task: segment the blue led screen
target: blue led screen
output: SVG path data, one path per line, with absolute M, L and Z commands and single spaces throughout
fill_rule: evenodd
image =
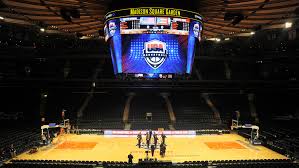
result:
M 177 73 L 181 74 L 185 73 L 186 67 L 186 62 L 187 44 L 188 36 L 182 36 L 162 34 L 141 34 L 139 35 L 122 35 L 122 67 L 123 73 L 136 73 L 140 72 L 145 73 Z M 146 60 L 144 54 L 145 43 L 154 40 L 164 42 L 166 45 L 166 58 L 160 58 L 166 60 L 162 60 L 161 64 L 156 67 L 148 62 Z
M 167 73 L 180 74 L 191 73 L 194 55 L 196 40 L 200 40 L 200 35 L 202 28 L 202 26 L 200 22 L 188 19 L 165 17 L 128 17 L 126 18 L 122 18 L 110 20 L 106 23 L 104 33 L 105 31 L 105 40 L 109 42 L 111 55 L 115 74 L 120 73 L 131 73 L 156 74 Z M 144 23 L 149 23 L 148 25 Z

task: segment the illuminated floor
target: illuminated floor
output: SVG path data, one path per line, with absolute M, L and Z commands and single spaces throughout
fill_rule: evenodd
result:
M 226 134 L 224 135 L 205 135 L 193 137 L 167 137 L 166 141 L 167 147 L 166 157 L 162 158 L 159 155 L 159 150 L 156 150 L 154 157 L 160 160 L 170 160 L 174 162 L 190 161 L 197 160 L 195 161 L 210 160 L 233 160 L 256 159 L 286 159 L 286 157 L 262 146 L 252 146 L 241 136 L 233 134 Z M 24 153 L 18 156 L 17 159 L 43 160 L 77 160 L 100 161 L 127 161 L 127 156 L 131 151 L 134 157 L 134 162 L 138 162 L 138 158 L 145 158 L 145 149 L 139 149 L 136 145 L 137 141 L 135 137 L 108 137 L 97 135 L 65 135 L 58 139 L 55 145 L 41 148 L 37 153 L 33 154 Z

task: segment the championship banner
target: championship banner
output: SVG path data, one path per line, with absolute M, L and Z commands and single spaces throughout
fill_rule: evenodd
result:
M 138 135 L 140 132 L 143 136 L 144 135 L 149 131 L 139 131 L 135 130 L 133 131 L 125 130 L 104 130 L 104 135 Z M 196 135 L 196 131 L 192 130 L 176 130 L 174 131 L 168 130 L 164 131 L 153 131 L 151 132 L 158 134 L 156 135 L 161 135 L 163 133 L 165 135 Z
M 202 21 L 203 19 L 201 15 L 195 12 L 179 9 L 172 8 L 152 7 L 142 7 L 138 8 L 130 8 L 112 11 L 107 13 L 105 16 L 105 22 L 117 18 L 131 16 L 129 17 L 136 16 L 160 16 L 173 17 L 184 18 L 188 18 L 199 21 Z M 166 20 L 162 18 L 160 20 L 161 25 L 163 23 L 167 23 L 167 20 Z

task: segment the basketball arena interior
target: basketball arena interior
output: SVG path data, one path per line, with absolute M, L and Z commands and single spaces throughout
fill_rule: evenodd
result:
M 299 0 L 89 0 L 0 0 L 0 168 L 160 168 L 294 168 L 299 167 L 299 45 Z

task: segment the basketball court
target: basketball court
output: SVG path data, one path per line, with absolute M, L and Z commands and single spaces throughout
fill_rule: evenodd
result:
M 165 157 L 161 158 L 159 154 L 159 150 L 156 150 L 154 157 L 149 154 L 150 158 L 157 158 L 158 160 L 162 160 L 175 162 L 194 161 L 225 160 L 240 160 L 263 159 L 287 159 L 286 157 L 269 149 L 262 146 L 253 146 L 244 138 L 235 134 L 225 134 L 221 135 L 204 135 L 189 137 L 182 137 L 168 136 L 166 139 L 167 148 Z M 139 158 L 145 158 L 146 145 L 142 145 L 142 148 L 138 149 L 136 137 L 118 137 L 99 135 L 74 135 L 71 134 L 67 135 L 63 135 L 56 139 L 54 141 L 52 145 L 40 148 L 37 153 L 31 154 L 27 152 L 17 156 L 17 159 L 42 160 L 69 160 L 92 161 L 127 161 L 127 156 L 130 152 L 134 157 L 133 161 L 137 163 Z

